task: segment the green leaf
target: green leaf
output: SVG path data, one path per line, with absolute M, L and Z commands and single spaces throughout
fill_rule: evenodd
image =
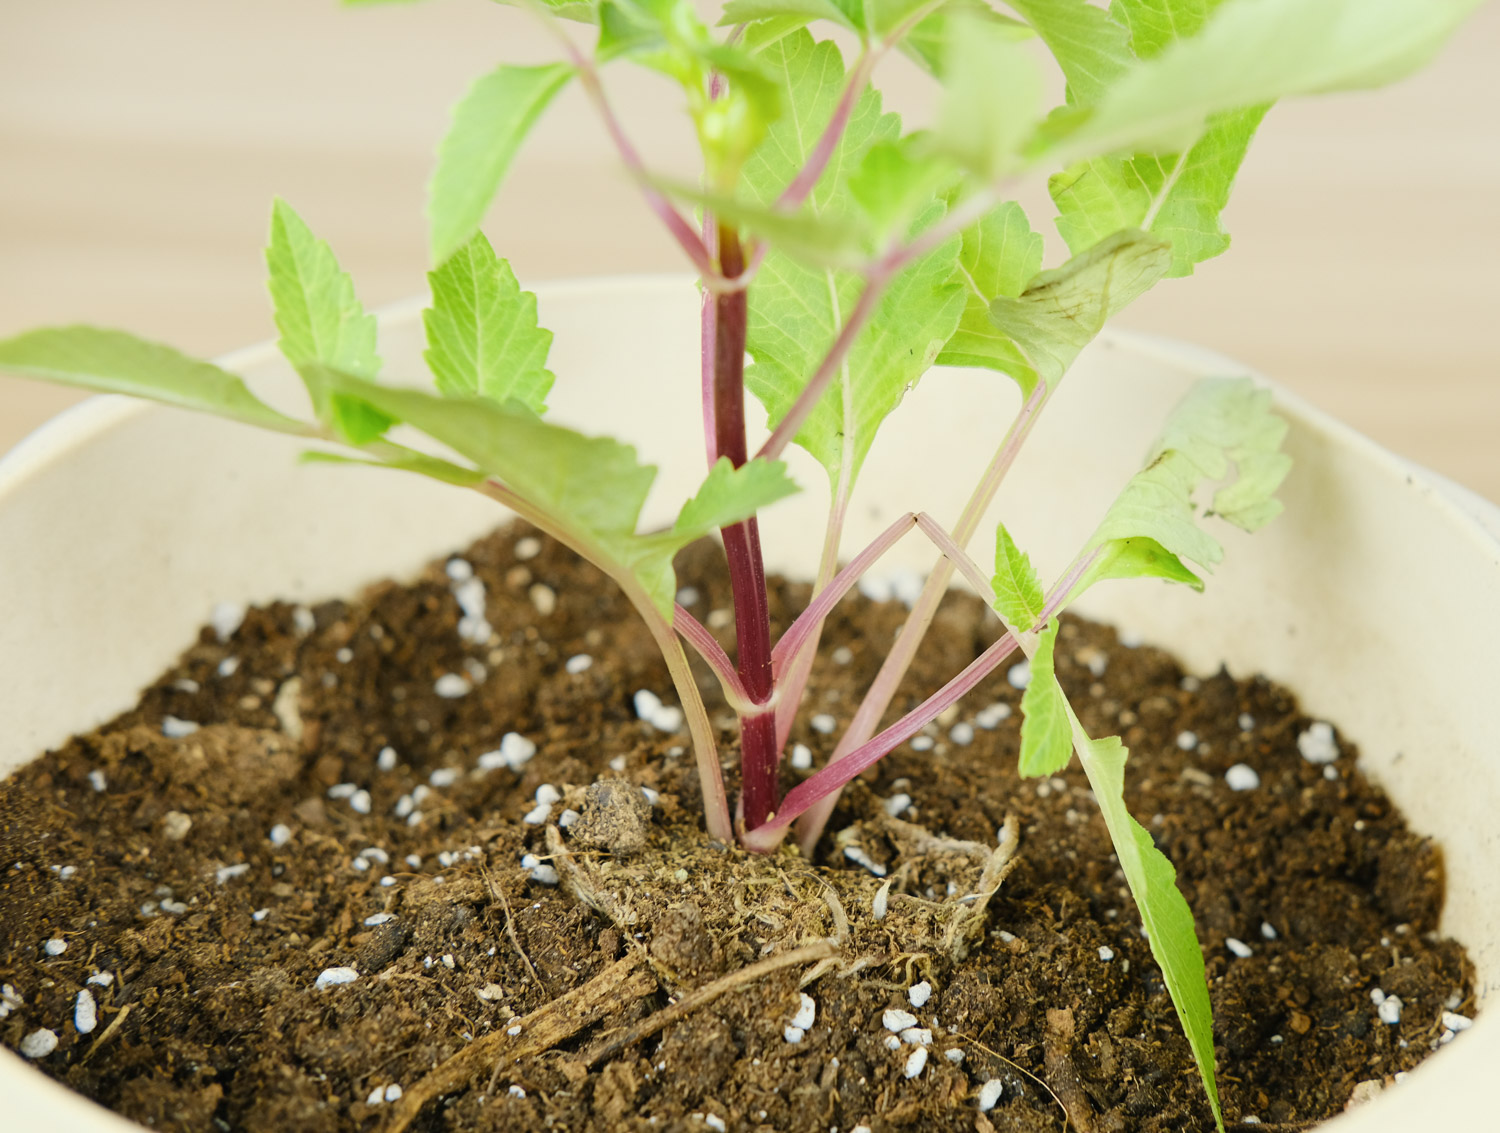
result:
M 289 204 L 279 198 L 274 203 L 269 244 L 266 255 L 275 322 L 281 334 L 277 347 L 303 378 L 318 418 L 356 445 L 380 436 L 392 423 L 389 418 L 342 400 L 322 382 L 317 364 L 374 380 L 381 363 L 376 351 L 376 321 L 358 302 L 351 279 L 340 267 L 329 245 L 316 237 Z
M 384 386 L 326 368 L 321 378 L 341 396 L 367 404 L 371 410 L 409 424 L 475 464 L 481 477 L 494 477 L 577 541 L 596 564 L 620 577 L 634 575 L 661 614 L 670 621 L 674 592 L 670 561 L 676 550 L 716 527 L 746 518 L 755 510 L 796 490 L 780 462 L 753 461 L 739 469 L 715 466 L 670 531 L 645 535 L 636 534 L 640 513 L 657 469 L 639 462 L 634 447 L 607 437 L 591 437 L 542 420 L 518 401 L 499 403 L 481 398 L 439 396 L 419 390 Z M 473 483 L 473 477 L 458 465 L 380 441 L 368 450 L 380 463 L 460 483 Z
M 937 192 L 952 179 L 953 170 L 942 161 L 924 151 L 923 138 L 916 134 L 893 140 L 881 140 L 869 148 L 849 180 L 849 191 L 861 210 L 874 224 L 877 248 L 894 236 L 905 236 L 918 216 L 930 206 Z
M 655 475 L 655 467 L 639 464 L 634 448 L 611 438 L 591 437 L 545 422 L 516 401 L 500 404 L 481 398 L 444 397 L 419 390 L 378 385 L 331 369 L 323 376 L 340 392 L 413 427 L 448 446 L 581 537 L 604 550 L 618 550 L 621 542 L 634 536 L 639 513 Z
M 1101 553 L 1073 591 L 1074 597 L 1101 579 L 1150 576 L 1202 586 L 1197 577 L 1180 561 L 1185 558 L 1209 570 L 1222 559 L 1222 547 L 1200 524 L 1193 496 L 1203 484 L 1219 484 L 1207 512 L 1249 531 L 1257 530 L 1282 510 L 1274 494 L 1291 468 L 1291 458 L 1280 450 L 1288 425 L 1271 411 L 1271 395 L 1248 378 L 1200 380 L 1171 414 L 1162 433 L 1152 447 L 1144 469 L 1129 481 L 1084 549 Z
M 846 84 L 842 58 L 836 44 L 816 41 L 803 29 L 770 43 L 758 56 L 778 88 L 784 112 L 743 167 L 743 183 L 748 199 L 769 208 L 802 170 L 834 112 Z M 852 209 L 846 181 L 866 150 L 877 141 L 899 137 L 901 123 L 897 115 L 883 113 L 880 94 L 868 86 L 860 97 L 820 179 L 807 199 L 810 210 L 818 216 L 843 216 Z
M 188 357 L 171 347 L 118 331 L 75 325 L 38 329 L 0 341 L 0 368 L 19 375 L 82 388 L 101 393 L 123 394 L 216 415 L 280 432 L 308 434 L 312 429 L 273 410 L 252 395 L 239 378 L 211 364 Z
M 1226 0 L 1197 35 L 1178 41 L 1135 67 L 1109 88 L 1088 118 L 1054 142 L 1050 158 L 1069 162 L 1121 151 L 1177 152 L 1198 139 L 1209 116 L 1291 96 L 1376 87 L 1409 74 L 1431 58 L 1460 23 L 1483 0 Z
M 1117 736 L 1095 741 L 1089 738 L 1069 711 L 1081 763 L 1089 779 L 1126 881 L 1136 902 L 1154 956 L 1160 968 L 1194 1056 L 1219 1129 L 1223 1130 L 1222 1113 L 1215 1079 L 1212 1013 L 1205 968 L 1191 910 L 1176 883 L 1176 872 L 1170 860 L 1156 847 L 1149 833 L 1129 815 L 1124 802 L 1124 769 L 1129 754 Z
M 485 479 L 484 473 L 397 445 L 385 445 L 379 455 L 366 458 L 355 457 L 318 450 L 305 451 L 300 458 L 304 463 L 354 465 L 403 471 L 422 475 L 457 487 L 472 487 Z
M 508 263 L 496 255 L 482 232 L 478 233 L 428 277 L 434 305 L 422 313 L 428 345 L 425 356 L 440 391 L 449 396 L 477 395 L 501 402 L 514 398 L 539 415 L 545 411 L 545 399 L 554 379 L 545 366 L 553 334 L 538 326 L 535 295 L 521 289 Z
M 842 475 L 856 475 L 880 423 L 931 364 L 957 325 L 963 294 L 953 281 L 959 243 L 956 237 L 912 264 L 893 280 L 865 328 L 857 337 L 837 378 L 796 438 L 820 461 L 836 483 Z M 854 272 L 813 268 L 772 247 L 750 292 L 747 349 L 755 361 L 746 374 L 746 386 L 763 402 L 774 425 L 785 416 L 833 344 L 865 281 Z M 770 45 L 760 56 L 780 84 L 786 111 L 744 168 L 746 195 L 770 209 L 816 146 L 846 83 L 838 47 L 800 30 Z M 860 217 L 849 179 L 873 145 L 899 137 L 899 118 L 882 113 L 880 94 L 868 89 L 860 97 L 825 172 L 807 199 L 806 214 L 834 228 Z M 917 230 L 941 217 L 945 207 L 934 195 L 912 225 Z
M 1108 319 L 1146 291 L 1166 273 L 1171 261 L 1170 246 L 1139 231 L 1125 230 L 1107 238 L 1057 269 L 1038 274 L 1018 298 L 997 297 L 990 305 L 990 317 L 995 326 L 1018 347 L 1025 364 L 1009 372 L 1026 397 L 1040 380 L 1053 390 L 1081 351 L 1100 331 Z
M 1142 154 L 1131 157 L 1101 157 L 1076 164 L 1048 182 L 1060 213 L 1056 226 L 1072 251 L 1080 252 L 1110 233 L 1126 227 L 1142 227 L 1170 241 L 1174 253 L 1169 276 L 1191 275 L 1195 264 L 1223 253 L 1230 243 L 1219 219 L 1246 151 L 1270 103 L 1221 112 L 1208 118 L 1204 134 L 1188 150 L 1173 154 Z M 1110 11 L 1115 20 L 1129 29 L 1131 49 L 1142 59 L 1152 59 L 1176 41 L 1194 36 L 1221 0 L 1116 0 Z
M 653 177 L 655 186 L 676 199 L 689 201 L 708 209 L 719 219 L 733 223 L 747 232 L 767 240 L 776 251 L 770 254 L 788 256 L 815 267 L 854 267 L 865 263 L 873 232 L 865 218 L 855 213 L 832 217 L 820 217 L 809 206 L 791 213 L 751 201 Z
M 1054 651 L 1059 622 L 1053 618 L 1042 631 L 1030 660 L 1030 679 L 1022 699 L 1023 717 L 1019 758 L 1019 774 L 1029 778 L 1056 774 L 1068 765 L 1073 750 L 1069 711 L 1065 696 L 1055 676 Z
M 1208 18 L 1222 4 L 1224 0 L 1113 0 L 1109 7 L 1109 15 L 1129 32 L 1132 53 L 1142 60 L 1153 58 L 1172 43 L 1197 35 Z
M 1056 227 L 1074 252 L 1083 251 L 1105 235 L 1124 227 L 1141 227 L 1171 243 L 1172 252 L 1171 277 L 1191 275 L 1195 264 L 1225 252 L 1231 240 L 1219 221 L 1241 163 L 1269 104 L 1212 115 L 1205 132 L 1185 153 L 1164 155 L 1143 154 L 1128 159 L 1102 157 L 1078 164 L 1049 180 L 1049 189 L 1060 211 Z
M 1044 594 L 1041 582 L 1028 555 L 1018 548 L 1003 522 L 996 529 L 996 567 L 992 583 L 993 605 L 1008 625 L 1019 631 L 1031 630 L 1044 610 Z
M 1134 60 L 1127 42 L 1127 31 L 1101 8 L 1094 7 L 1085 0 L 1008 0 L 1009 5 L 1034 29 L 1054 56 L 1066 77 L 1068 102 L 1086 105 L 1094 104 L 1106 88 L 1122 75 Z
M 1020 165 L 1019 152 L 1035 125 L 1042 103 L 1041 79 L 1029 55 L 1014 40 L 1014 36 L 987 20 L 960 13 L 949 20 L 945 55 L 943 94 L 934 135 L 935 147 L 986 181 L 993 181 Z
M 856 477 L 879 426 L 932 364 L 955 330 L 963 308 L 963 292 L 953 280 L 959 243 L 957 236 L 906 268 L 889 284 L 869 322 L 857 336 L 838 375 L 799 431 L 795 440 L 823 464 L 835 486 L 845 476 Z M 766 407 L 773 426 L 787 414 L 823 358 L 861 290 L 861 282 L 849 273 L 814 271 L 784 257 L 768 256 L 750 296 L 748 348 L 756 363 L 746 371 L 746 385 Z
M 683 88 L 705 158 L 707 182 L 718 185 L 731 182 L 747 156 L 762 139 L 769 124 L 779 116 L 781 108 L 776 85 L 752 53 L 738 43 L 718 41 L 698 17 L 689 0 L 601 0 L 601 30 L 596 55 L 601 62 L 629 54 L 636 63 L 668 76 Z M 705 95 L 715 71 L 729 80 L 720 98 L 710 99 Z
M 775 18 L 796 17 L 801 21 L 797 27 L 816 20 L 826 20 L 856 31 L 859 25 L 855 23 L 852 4 L 839 4 L 836 0 L 730 0 L 724 6 L 719 26 L 731 26 Z
M 476 81 L 455 108 L 451 124 L 439 147 L 437 164 L 429 187 L 428 208 L 432 262 L 441 264 L 477 230 L 525 136 L 554 97 L 574 74 L 572 66 L 560 63 L 538 66 L 502 66 Z
M 991 24 L 1012 41 L 1018 42 L 1035 37 L 1032 29 L 1020 21 L 999 13 L 980 0 L 950 0 L 917 24 L 899 44 L 901 51 L 929 74 L 941 77 L 944 73 L 944 57 L 951 32 L 950 25 L 955 18 L 975 18 Z
M 789 478 L 784 462 L 754 459 L 737 468 L 722 456 L 714 465 L 694 496 L 684 504 L 672 529 L 672 535 L 684 545 L 711 532 L 748 518 L 760 509 L 796 492 L 798 486 Z
M 376 353 L 376 323 L 357 300 L 351 279 L 340 267 L 329 245 L 316 237 L 288 203 L 278 198 L 274 203 L 270 239 L 266 252 L 275 321 L 281 336 L 277 346 L 291 363 L 318 362 L 372 380 L 379 371 L 380 361 Z
M 964 289 L 965 305 L 959 326 L 938 357 L 939 365 L 984 367 L 1010 374 L 1030 373 L 1030 366 L 1014 342 L 1001 331 L 990 315 L 991 301 L 1002 297 L 1017 298 L 1042 267 L 1043 237 L 1032 230 L 1023 208 L 1014 201 L 1004 203 L 963 232 L 958 279 Z
M 671 622 L 676 590 L 672 559 L 680 549 L 712 532 L 754 516 L 760 509 L 796 492 L 797 487 L 787 474 L 784 462 L 754 459 L 736 469 L 727 458 L 719 458 L 698 490 L 684 505 L 671 530 L 639 538 L 630 558 L 630 567 L 659 611 Z

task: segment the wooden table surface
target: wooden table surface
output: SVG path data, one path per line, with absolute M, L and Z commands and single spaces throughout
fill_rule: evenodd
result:
M 55 0 L 9 7 L 0 39 L 0 336 L 37 324 L 80 320 L 122 326 L 208 356 L 272 336 L 261 259 L 271 195 L 283 194 L 336 249 L 368 306 L 391 302 L 424 289 L 423 187 L 448 108 L 470 80 L 499 61 L 545 61 L 549 44 L 521 12 L 474 0 L 342 10 L 331 0 Z M 1389 91 L 1285 104 L 1269 115 L 1227 215 L 1236 247 L 1189 279 L 1168 282 L 1130 310 L 1121 324 L 1196 341 L 1243 360 L 1393 448 L 1500 501 L 1500 467 L 1494 433 L 1500 422 L 1500 122 L 1500 5 L 1485 6 L 1427 72 Z M 618 172 L 605 139 L 576 91 L 567 92 L 524 151 L 486 229 L 525 282 L 578 275 L 681 270 L 685 266 Z M 689 174 L 692 142 L 676 124 L 674 96 L 662 84 L 624 71 L 609 77 L 632 131 L 658 167 Z M 73 400 L 66 392 L 0 377 L 0 452 Z M 921 116 L 932 104 L 923 80 L 897 60 L 881 78 L 894 107 Z M 1051 229 L 1044 194 L 1027 196 L 1037 228 Z

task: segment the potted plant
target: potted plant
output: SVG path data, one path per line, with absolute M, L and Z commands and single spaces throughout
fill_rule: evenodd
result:
M 996 570 L 978 569 L 965 549 L 1070 367 L 1112 314 L 1159 280 L 1224 249 L 1216 216 L 1266 103 L 1278 97 L 1385 82 L 1420 64 L 1472 5 L 1230 3 L 1210 21 L 1183 8 L 1169 31 L 1144 6 L 1013 3 L 1019 19 L 934 3 L 875 10 L 751 4 L 726 8 L 727 38 L 676 5 L 541 6 L 537 14 L 558 30 L 564 61 L 543 67 L 504 67 L 479 81 L 458 109 L 432 185 L 433 302 L 422 318 L 436 393 L 377 382 L 376 330 L 330 252 L 285 203 L 277 202 L 268 257 L 282 352 L 311 395 L 313 422 L 278 412 L 227 371 L 117 333 L 78 328 L 32 332 L 0 344 L 0 364 L 14 371 L 159 399 L 355 452 L 354 460 L 419 473 L 499 501 L 616 581 L 660 648 L 686 717 L 710 837 L 771 853 L 800 819 L 803 853 L 814 852 L 840 787 L 932 724 L 1018 649 L 1029 659 L 1019 754 L 1022 774 L 1050 778 L 1078 754 L 1219 1121 L 1203 956 L 1167 858 L 1124 809 L 1123 747 L 1087 731 L 1054 675 L 1059 612 L 1103 580 L 1146 576 L 1202 587 L 1186 559 L 1210 569 L 1223 552 L 1198 523 L 1194 492 L 1219 480 L 1211 511 L 1250 531 L 1277 514 L 1273 495 L 1290 465 L 1268 394 L 1247 380 L 1209 379 L 1193 386 L 1094 531 L 1045 588 L 1008 522 L 996 529 Z M 536 307 L 476 228 L 522 138 L 560 87 L 577 80 L 597 103 L 646 199 L 701 272 L 702 418 L 710 468 L 666 526 L 642 529 L 641 512 L 653 473 L 628 446 L 552 424 L 542 416 L 553 382 Z M 1021 403 L 951 531 L 922 510 L 899 514 L 840 571 L 854 487 L 881 423 L 934 361 L 992 370 L 1016 380 Z M 824 768 L 781 794 L 780 765 L 823 626 L 839 599 L 904 536 L 925 536 L 941 554 L 891 651 Z M 780 458 L 795 440 L 828 472 L 831 502 L 811 600 L 773 649 L 757 514 L 796 489 Z M 619 59 L 643 64 L 681 83 L 706 161 L 701 185 L 674 185 L 641 166 L 606 99 L 598 68 Z M 991 599 L 1005 631 L 973 662 L 886 730 L 876 729 L 954 573 Z M 736 623 L 737 663 L 678 599 L 673 555 L 717 527 L 724 535 Z M 944 102 L 933 130 L 903 135 L 867 83 L 881 55 L 901 48 L 939 76 Z M 1039 239 L 1005 189 L 1027 171 L 1060 168 L 1051 185 L 1073 258 L 1041 272 Z M 717 736 L 682 642 L 696 649 L 737 718 L 740 791 L 734 801 L 723 783 Z M 1016 41 L 1035 34 L 1052 50 L 1069 82 L 1069 104 L 1043 117 L 1031 62 Z M 751 460 L 744 414 L 746 386 L 767 406 L 771 436 Z M 847 70 L 837 47 L 804 30 L 815 19 L 844 25 L 861 43 Z M 979 879 L 982 911 L 1015 850 L 1003 837 Z M 558 19 L 599 25 L 595 52 L 582 51 Z M 401 423 L 442 444 L 446 453 L 391 438 Z M 668 733 L 678 722 L 648 699 L 636 711 Z M 412 1117 L 425 1098 L 385 1099 Z M 552 854 L 571 860 L 557 833 Z

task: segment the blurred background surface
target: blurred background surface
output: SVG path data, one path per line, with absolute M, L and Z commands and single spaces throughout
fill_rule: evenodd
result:
M 272 194 L 284 195 L 336 250 L 371 308 L 424 290 L 423 193 L 433 147 L 466 83 L 500 61 L 548 61 L 556 52 L 524 13 L 478 0 L 342 9 L 332 0 L 52 0 L 8 7 L 0 40 L 0 336 L 42 323 L 81 321 L 120 326 L 208 356 L 273 336 L 261 258 Z M 1187 280 L 1167 281 L 1126 313 L 1121 325 L 1194 341 L 1243 360 L 1393 449 L 1500 501 L 1500 346 L 1500 5 L 1488 4 L 1424 74 L 1386 91 L 1282 104 L 1265 121 L 1226 216 L 1235 247 Z M 680 254 L 643 209 L 578 91 L 565 92 L 523 150 L 486 228 L 525 284 L 568 276 L 685 270 Z M 647 160 L 670 172 L 692 175 L 694 153 L 671 89 L 633 71 L 613 69 L 605 79 Z M 0 377 L 0 453 L 78 397 L 68 392 Z M 921 120 L 932 108 L 927 81 L 898 58 L 878 76 L 891 106 Z M 1062 252 L 1041 185 L 1024 198 L 1055 264 Z

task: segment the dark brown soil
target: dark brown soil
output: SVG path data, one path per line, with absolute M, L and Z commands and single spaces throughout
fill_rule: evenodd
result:
M 549 545 L 523 563 L 514 530 L 483 541 L 464 556 L 488 588 L 489 644 L 461 641 L 458 607 L 441 563 L 411 587 L 378 586 L 358 602 L 253 610 L 227 642 L 210 629 L 129 713 L 17 772 L 0 787 L 0 1041 L 13 1049 L 42 1027 L 60 1041 L 37 1065 L 82 1093 L 157 1130 L 420 1130 L 891 1130 L 1154 1131 L 1212 1128 L 1204 1095 L 1089 792 L 1078 772 L 1029 783 L 1016 777 L 1017 714 L 959 744 L 949 729 L 1020 695 L 1000 674 L 933 733 L 931 750 L 900 749 L 847 791 L 816 859 L 745 854 L 707 841 L 686 737 L 654 731 L 631 707 L 638 688 L 674 698 L 651 642 L 622 599 L 564 551 Z M 1310 725 L 1290 693 L 1261 679 L 1190 678 L 1162 651 L 1121 646 L 1110 628 L 1069 620 L 1058 648 L 1060 675 L 1094 735 L 1121 734 L 1131 750 L 1130 805 L 1176 863 L 1200 927 L 1214 999 L 1219 1074 L 1228 1121 L 1294 1125 L 1339 1113 L 1358 1083 L 1389 1083 L 1437 1045 L 1442 1011 L 1472 1005 L 1469 967 L 1460 947 L 1434 935 L 1443 894 L 1441 860 L 1358 771 L 1350 744 L 1325 768 L 1300 757 L 1296 738 Z M 835 739 L 811 729 L 815 712 L 846 721 L 905 611 L 852 598 L 831 623 L 796 739 L 823 760 Z M 951 597 L 902 695 L 912 703 L 973 658 L 996 631 L 976 600 Z M 1008 815 L 1020 833 L 1016 866 L 980 917 L 966 901 Z M 727 596 L 710 550 L 698 548 L 682 566 L 700 617 L 722 627 Z M 913 1051 L 881 1024 L 887 1009 L 911 1010 L 932 1034 L 926 1067 L 908 1079 Z M 522 820 L 546 783 L 585 818 L 567 834 Z M 514 730 L 541 748 L 519 769 L 477 767 Z M 796 1044 L 784 1034 L 800 1007 L 799 983 L 816 1004 L 816 1020 Z M 80 1035 L 74 1009 L 85 987 L 98 1003 L 98 1028 Z M 777 583 L 772 606 L 784 623 L 806 588 Z M 1257 789 L 1231 791 L 1224 772 L 1242 762 L 1259 772 Z M 886 916 L 873 916 L 884 881 L 843 854 L 848 847 L 887 872 Z M 1404 1001 L 1398 1025 L 1379 1020 L 1375 988 Z M 455 700 L 434 693 L 444 673 L 475 683 Z M 354 982 L 317 990 L 320 972 L 352 966 Z M 976 1096 L 988 1080 L 1004 1084 L 998 1105 L 982 1114 Z M 203 725 L 180 739 L 162 735 L 166 716 Z M 919 1009 L 907 990 L 924 979 L 935 990 Z M 620 779 L 660 793 L 648 807 Z M 726 765 L 733 755 L 732 720 L 722 719 Z M 885 804 L 903 793 L 912 804 L 893 819 Z

